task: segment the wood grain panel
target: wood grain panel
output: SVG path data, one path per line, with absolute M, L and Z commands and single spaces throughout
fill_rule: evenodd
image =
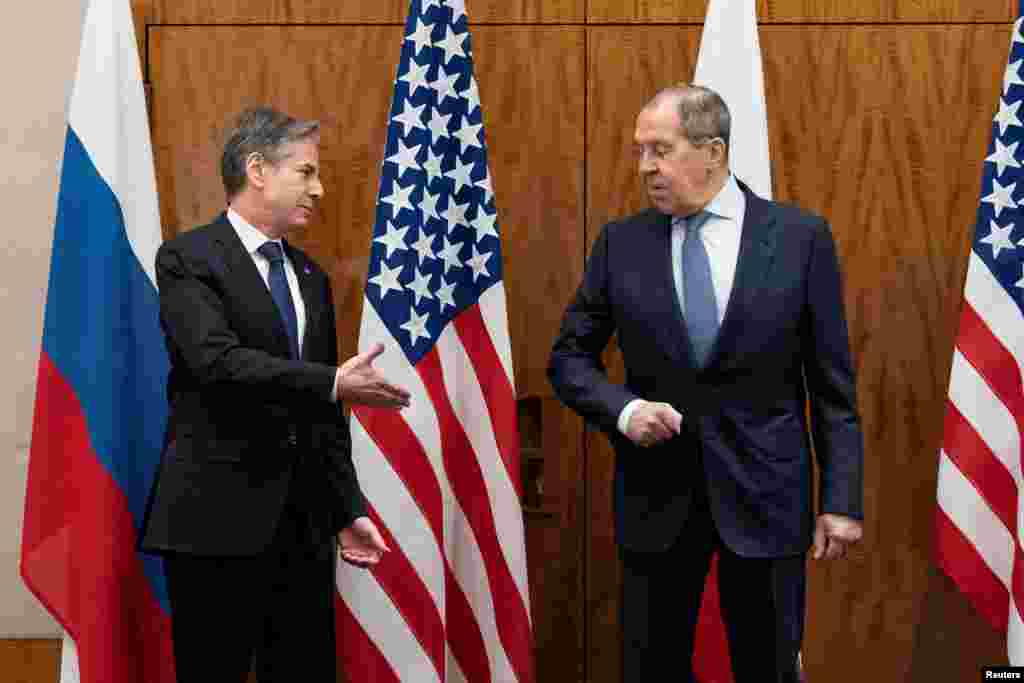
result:
M 150 0 L 155 6 L 154 16 L 157 23 L 168 24 L 282 24 L 286 25 L 340 23 L 377 24 L 405 22 L 410 4 L 408 0 L 358 0 L 310 2 L 294 2 L 290 0 L 267 0 L 257 3 L 250 0 Z M 547 23 L 580 22 L 584 20 L 586 0 L 466 0 L 465 5 L 472 26 L 488 23 L 513 23 L 534 22 Z
M 1013 16 L 1013 0 L 995 0 L 991 2 L 979 2 L 975 0 L 859 0 L 855 3 L 848 0 L 757 0 L 758 17 L 762 21 L 789 23 L 847 23 L 854 22 L 875 23 L 898 22 L 956 23 L 965 22 L 1012 22 Z M 707 0 L 588 0 L 587 23 L 703 23 L 708 4 Z
M 60 653 L 61 641 L 57 639 L 0 639 L 0 672 L 5 683 L 57 683 L 60 671 Z
M 949 670 L 977 670 L 984 645 L 975 651 L 945 647 L 926 633 L 940 624 L 917 623 L 923 618 L 941 620 L 944 634 L 971 628 L 974 642 L 990 643 L 994 634 L 977 633 L 977 621 L 963 621 L 961 611 L 944 609 L 941 594 L 923 611 L 925 597 L 935 591 L 931 556 L 937 453 L 952 343 L 983 158 L 1006 53 L 1006 27 L 965 25 L 926 27 L 761 27 L 776 198 L 795 202 L 830 219 L 846 278 L 846 298 L 866 441 L 866 541 L 848 562 L 811 565 L 805 662 L 811 680 L 849 681 L 906 679 L 916 658 L 945 661 Z M 689 78 L 698 45 L 699 27 L 588 28 L 588 140 L 603 141 L 588 154 L 588 244 L 606 219 L 631 212 L 645 205 L 628 152 L 637 109 L 659 86 Z M 603 600 L 615 577 L 596 568 L 588 595 L 600 608 L 589 606 L 595 642 L 608 643 L 612 634 Z M 593 506 L 610 471 L 594 463 L 594 451 L 587 449 Z M 606 558 L 601 535 L 592 531 L 590 558 Z M 592 511 L 595 524 L 606 518 L 603 510 Z
M 545 399 L 546 494 L 558 521 L 527 519 L 529 558 L 541 680 L 577 680 L 582 661 L 582 575 L 580 513 L 583 490 L 579 420 L 552 401 L 544 370 L 563 307 L 580 277 L 583 251 L 584 101 L 584 28 L 474 27 L 474 51 L 505 259 L 509 317 L 518 395 Z M 210 219 L 224 205 L 217 167 L 227 119 L 245 106 L 266 101 L 298 116 L 317 117 L 324 123 L 321 150 L 326 195 L 317 222 L 295 238 L 331 273 L 339 324 L 339 345 L 344 358 L 355 352 L 376 198 L 401 27 L 252 27 L 154 27 L 150 42 L 155 147 L 163 222 L 168 236 Z

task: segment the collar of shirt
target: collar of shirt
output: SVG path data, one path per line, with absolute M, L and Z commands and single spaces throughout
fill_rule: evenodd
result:
M 741 190 L 734 176 L 730 173 L 723 187 L 702 210 L 715 217 L 729 219 L 733 222 L 737 222 L 742 212 L 744 198 Z M 706 234 L 713 232 L 721 222 L 717 221 L 709 221 L 704 228 Z M 672 220 L 673 225 L 685 225 L 686 216 L 674 216 Z
M 235 230 L 242 242 L 245 248 L 250 255 L 257 254 L 260 247 L 267 242 L 275 242 L 282 245 L 282 250 L 284 247 L 282 239 L 272 240 L 248 222 L 239 214 L 229 207 L 226 213 L 229 221 Z

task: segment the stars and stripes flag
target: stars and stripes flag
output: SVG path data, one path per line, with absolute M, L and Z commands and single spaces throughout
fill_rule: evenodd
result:
M 1024 430 L 1024 248 L 1021 241 L 1023 188 L 1020 145 L 1024 135 L 1019 109 L 1024 98 L 1024 36 L 1022 32 L 1024 5 L 1021 1 L 1013 29 L 997 112 L 991 127 L 992 138 L 985 162 L 973 244 L 970 252 L 959 327 L 953 354 L 942 446 L 939 455 L 936 546 L 939 564 L 978 610 L 997 630 L 1006 631 L 1009 662 L 1024 665 L 1024 556 L 1022 552 L 1021 441 Z
M 154 258 L 161 236 L 155 176 L 141 74 L 129 0 L 91 0 L 87 3 L 77 70 L 70 100 L 37 384 L 21 551 L 21 574 L 28 587 L 62 625 L 66 633 L 60 679 L 66 683 L 172 683 L 174 676 L 168 600 L 161 560 L 136 551 L 136 536 L 159 461 L 167 414 L 165 388 L 169 364 L 160 329 Z
M 367 681 L 533 682 L 532 634 L 522 514 L 517 423 L 500 238 L 465 6 L 461 0 L 411 0 L 395 81 L 359 337 L 360 352 L 381 341 L 389 348 L 375 363 L 385 377 L 411 391 L 411 406 L 400 412 L 355 407 L 351 421 L 354 461 L 373 517 L 392 550 L 372 572 L 339 566 L 338 652 L 345 668 Z

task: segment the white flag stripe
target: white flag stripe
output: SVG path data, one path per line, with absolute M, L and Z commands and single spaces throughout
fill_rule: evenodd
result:
M 479 307 L 483 321 L 507 376 L 510 385 L 515 393 L 514 371 L 512 362 L 511 345 L 507 321 L 508 320 L 505 289 L 502 281 L 483 292 L 479 299 Z
M 1014 540 L 1010 533 L 990 508 L 971 483 L 964 476 L 943 450 L 940 454 L 937 501 L 940 508 L 975 548 L 981 558 L 1008 590 L 1011 584 Z
M 402 616 L 371 573 L 339 561 L 336 575 L 337 583 L 354 617 L 402 681 L 441 681 L 432 662 Z
M 62 641 L 60 672 L 60 683 L 77 683 L 81 680 L 79 666 L 79 662 L 77 652 L 77 646 L 70 633 L 64 631 Z
M 1019 308 L 996 279 L 986 265 L 972 250 L 970 254 L 964 293 L 965 300 L 985 323 L 999 343 L 1015 358 L 1023 378 L 1024 376 L 1024 337 L 1019 333 L 1024 327 L 1024 319 Z
M 747 183 L 756 194 L 768 199 L 772 197 L 770 158 L 761 53 L 757 28 L 755 0 L 711 0 L 707 11 L 694 78 L 695 84 L 709 86 L 721 95 L 729 108 L 732 119 L 729 152 L 730 167 L 737 177 Z
M 156 182 L 146 107 L 136 43 L 129 3 L 124 1 L 92 0 L 86 11 L 78 66 L 69 106 L 68 123 L 79 138 L 99 173 L 120 201 L 129 241 L 141 267 L 155 286 L 155 256 L 161 240 L 160 219 L 156 190 Z
M 444 615 L 444 586 L 445 582 L 444 559 L 433 533 L 420 508 L 391 466 L 387 459 L 357 419 L 352 419 L 351 426 L 354 458 L 360 484 L 367 498 L 375 502 L 374 507 L 383 522 L 429 591 L 439 614 Z
M 1011 592 L 1008 625 L 1008 635 L 1007 642 L 1009 663 L 1016 665 L 1020 665 L 1024 660 L 1024 623 L 1022 623 L 1019 607 L 1016 602 Z
M 1021 486 L 1020 451 L 1020 435 L 1013 415 L 992 391 L 984 379 L 959 351 L 955 348 L 950 376 L 949 399 L 1013 477 L 1019 490 Z
M 447 555 L 452 565 L 455 578 L 469 602 L 471 610 L 480 629 L 490 663 L 492 680 L 510 683 L 517 680 L 501 641 L 497 627 L 496 610 L 487 577 L 484 561 L 468 520 L 457 500 L 447 507 L 450 515 L 445 537 Z
M 410 406 L 400 412 L 401 417 L 410 427 L 423 448 L 441 485 L 444 500 L 449 500 L 452 496 L 444 470 L 441 445 L 440 427 L 429 396 L 420 376 L 408 361 L 400 347 L 393 343 L 375 362 L 374 366 L 389 382 L 410 392 Z M 390 338 L 387 328 L 370 302 L 364 298 L 360 335 L 360 354 L 368 351 L 375 341 Z
M 486 402 L 470 359 L 453 326 L 448 326 L 439 337 L 435 347 L 439 357 L 446 389 L 454 411 L 469 440 L 482 473 L 502 554 L 525 605 L 529 605 L 529 600 L 524 553 L 522 547 L 522 514 L 519 498 L 500 455 Z

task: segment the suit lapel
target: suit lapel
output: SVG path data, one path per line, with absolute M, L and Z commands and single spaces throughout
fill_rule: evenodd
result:
M 777 242 L 778 230 L 772 205 L 767 201 L 750 192 L 745 186 L 741 185 L 746 201 L 745 211 L 736 270 L 733 285 L 722 324 L 708 360 L 708 366 L 712 365 L 723 350 L 736 336 L 743 333 L 743 323 L 748 311 L 754 310 L 758 293 L 768 280 Z
M 228 271 L 226 276 L 234 287 L 240 290 L 240 296 L 247 304 L 249 316 L 267 321 L 263 329 L 274 330 L 268 339 L 268 348 L 278 354 L 289 355 L 289 344 L 283 321 L 269 290 L 250 254 L 246 250 L 244 245 L 225 215 L 221 214 L 214 223 L 218 228 L 215 233 L 214 240 L 222 255 Z
M 672 359 L 693 367 L 693 357 L 690 347 L 690 342 L 684 317 L 679 301 L 674 274 L 674 254 L 672 250 L 672 231 L 671 216 L 652 211 L 649 227 L 655 243 L 652 253 L 660 253 L 665 254 L 662 267 L 654 271 L 661 274 L 652 291 L 666 293 L 669 324 L 658 326 L 659 333 L 663 335 L 660 346 L 670 352 Z

